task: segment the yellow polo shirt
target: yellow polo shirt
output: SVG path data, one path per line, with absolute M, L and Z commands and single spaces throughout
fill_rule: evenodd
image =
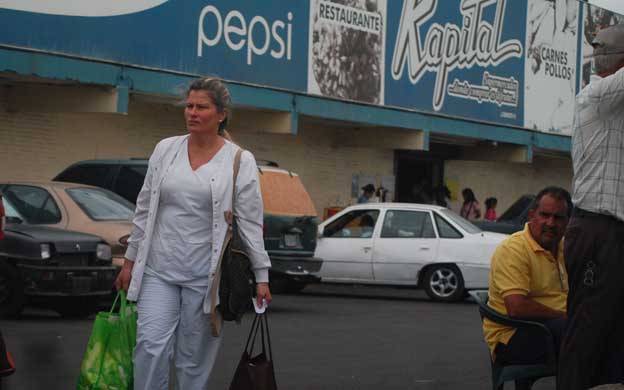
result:
M 568 283 L 563 254 L 563 240 L 559 243 L 558 256 L 556 260 L 550 252 L 542 248 L 532 237 L 527 222 L 523 231 L 516 232 L 500 244 L 495 251 L 491 260 L 489 295 L 488 305 L 493 309 L 502 314 L 507 315 L 504 298 L 513 294 L 519 294 L 527 296 L 539 303 L 556 310 L 565 311 L 568 288 Z M 499 343 L 507 344 L 515 332 L 515 328 L 497 324 L 485 318 L 483 322 L 484 336 L 493 358 L 495 346 Z

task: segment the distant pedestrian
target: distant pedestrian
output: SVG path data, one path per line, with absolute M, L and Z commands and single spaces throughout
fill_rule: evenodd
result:
M 358 205 L 360 203 L 368 203 L 372 201 L 372 197 L 374 196 L 375 192 L 375 187 L 374 185 L 369 183 L 362 187 L 362 189 L 363 193 L 358 197 L 357 201 Z
M 412 186 L 411 193 L 411 203 L 428 204 L 433 204 L 434 199 L 431 193 L 431 186 L 424 180 L 419 181 L 421 182 L 416 183 Z
M 378 202 L 382 203 L 387 201 L 387 196 L 388 190 L 382 186 L 381 186 L 377 188 L 375 195 L 375 201 Z
M 460 213 L 461 216 L 469 220 L 476 220 L 480 218 L 481 214 L 480 205 L 476 198 L 474 193 L 471 188 L 464 188 L 462 191 L 462 196 L 464 201 L 461 208 Z
M 582 390 L 598 385 L 624 382 L 624 332 L 621 327 L 624 322 L 624 286 L 622 282 L 624 271 L 624 93 L 624 25 L 614 25 L 598 32 L 593 42 L 593 57 L 596 74 L 577 96 L 572 138 L 573 188 L 572 199 L 575 205 L 565 236 L 565 257 L 570 287 L 567 306 L 568 325 L 562 343 L 557 388 L 561 390 Z
M 435 204 L 448 208 L 448 202 L 451 198 L 451 194 L 449 189 L 446 185 L 442 185 L 434 188 L 433 194 L 434 196 L 434 200 Z
M 485 211 L 484 219 L 490 221 L 496 221 L 497 219 L 496 207 L 497 205 L 497 198 L 493 197 L 490 197 L 485 200 L 486 213 Z

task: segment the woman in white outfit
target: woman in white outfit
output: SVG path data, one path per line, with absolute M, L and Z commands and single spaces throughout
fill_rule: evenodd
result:
M 235 190 L 232 177 L 234 160 L 238 147 L 224 137 L 231 100 L 226 87 L 217 78 L 201 78 L 189 86 L 184 114 L 189 134 L 165 139 L 159 142 L 150 158 L 145 181 L 137 200 L 133 231 L 129 239 L 125 262 L 115 283 L 117 288 L 127 291 L 129 299 L 138 302 L 137 344 L 134 353 L 134 390 L 168 390 L 169 364 L 174 361 L 178 389 L 206 389 L 222 336 L 213 336 L 210 328 L 211 288 L 228 225 L 223 214 L 232 208 L 232 191 L 235 191 L 234 212 L 240 237 L 247 249 L 256 278 L 258 303 L 272 300 L 268 285 L 269 258 L 264 248 L 262 233 L 263 209 L 256 165 L 253 155 L 247 151 L 242 153 Z

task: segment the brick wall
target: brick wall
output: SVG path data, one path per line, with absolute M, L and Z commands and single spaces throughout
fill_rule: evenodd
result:
M 109 158 L 148 157 L 158 140 L 172 135 L 185 133 L 181 107 L 132 102 L 128 115 L 92 113 L 43 113 L 20 111 L 8 111 L 0 99 L 0 180 L 48 180 L 73 162 L 86 159 Z M 321 217 L 325 207 L 350 203 L 352 173 L 359 172 L 376 175 L 391 175 L 393 167 L 393 153 L 391 149 L 380 149 L 361 147 L 342 147 L 336 140 L 339 133 L 318 128 L 307 128 L 301 130 L 298 136 L 237 130 L 232 134 L 236 142 L 253 152 L 258 159 L 276 160 L 282 167 L 298 173 L 309 192 Z
M 108 158 L 148 157 L 159 139 L 185 132 L 181 108 L 170 105 L 131 101 L 129 115 L 82 113 L 44 113 L 9 109 L 0 93 L 0 180 L 47 180 L 75 161 L 87 159 Z M 325 207 L 347 205 L 355 201 L 351 197 L 351 180 L 354 172 L 379 177 L 393 174 L 393 150 L 386 141 L 380 148 L 380 137 L 386 140 L 405 134 L 385 129 L 366 129 L 330 127 L 323 124 L 303 123 L 298 135 L 266 133 L 243 129 L 232 131 L 235 141 L 251 151 L 259 159 L 276 160 L 282 167 L 298 173 L 311 196 L 321 217 Z M 499 214 L 521 194 L 536 191 L 550 183 L 568 188 L 571 180 L 570 159 L 536 157 L 533 164 L 513 163 L 494 161 L 446 161 L 445 166 L 445 179 L 459 189 L 468 186 L 474 189 L 480 202 L 489 196 L 497 196 Z M 452 205 L 456 211 L 460 201 L 454 201 Z M 238 110 L 235 115 L 246 115 Z

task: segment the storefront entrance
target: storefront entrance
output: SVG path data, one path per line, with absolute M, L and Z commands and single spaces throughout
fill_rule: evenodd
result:
M 440 196 L 439 190 L 444 186 L 444 160 L 452 158 L 456 156 L 458 151 L 453 147 L 446 145 L 440 145 L 432 144 L 431 151 L 419 151 L 395 150 L 394 156 L 395 162 L 396 186 L 396 197 L 395 201 L 402 202 L 436 204 L 436 198 Z

